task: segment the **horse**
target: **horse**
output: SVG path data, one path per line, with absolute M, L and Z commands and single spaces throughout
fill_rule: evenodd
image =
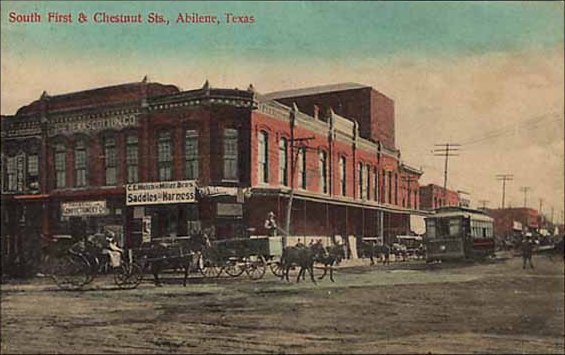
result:
M 330 271 L 330 281 L 335 282 L 333 275 L 333 267 L 341 262 L 345 257 L 343 246 L 338 244 L 330 246 L 324 248 L 321 243 L 315 243 L 312 247 L 314 254 L 314 262 L 320 263 L 324 265 L 324 272 L 318 279 L 323 279 L 327 273 L 328 268 Z
M 155 243 L 150 245 L 145 254 L 146 260 L 154 277 L 155 286 L 161 286 L 158 274 L 165 269 L 181 269 L 184 271 L 183 284 L 186 288 L 189 270 L 196 260 L 195 255 L 201 253 L 206 249 L 212 247 L 207 233 L 197 233 L 190 236 L 189 239 L 183 240 L 174 246 L 168 243 Z
M 288 246 L 283 249 L 283 252 L 281 258 L 281 265 L 283 272 L 282 271 L 281 279 L 287 278 L 285 279 L 289 282 L 289 269 L 294 265 L 301 267 L 297 276 L 297 284 L 300 280 L 300 277 L 305 274 L 306 270 L 310 273 L 311 281 L 316 284 L 313 273 L 314 257 L 314 252 L 312 248 L 304 246 Z

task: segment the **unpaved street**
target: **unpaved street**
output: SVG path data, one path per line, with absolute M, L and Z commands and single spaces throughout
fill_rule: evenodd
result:
M 224 277 L 211 281 L 192 274 L 191 284 L 184 289 L 174 278 L 159 289 L 147 280 L 136 290 L 116 290 L 109 279 L 98 280 L 92 289 L 79 292 L 59 291 L 46 279 L 2 285 L 2 353 L 259 353 L 438 353 L 564 353 L 564 265 L 561 259 L 536 256 L 536 270 L 522 270 L 519 257 L 487 264 L 415 266 L 411 267 L 400 263 L 389 267 L 363 265 L 338 269 L 335 284 L 326 279 L 313 286 L 310 282 L 286 284 L 268 273 L 261 281 L 252 281 L 243 277 L 236 279 Z

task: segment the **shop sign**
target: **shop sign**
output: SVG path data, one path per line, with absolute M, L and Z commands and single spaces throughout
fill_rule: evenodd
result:
M 196 202 L 196 184 L 194 180 L 186 180 L 184 181 L 173 181 L 150 183 L 144 183 L 128 184 L 126 187 L 126 205 L 130 206 L 135 205 L 148 205 L 165 204 L 188 203 Z
M 218 203 L 217 206 L 217 216 L 241 217 L 243 216 L 243 205 L 241 204 L 225 203 Z
M 100 131 L 108 129 L 120 129 L 128 127 L 133 127 L 138 125 L 138 116 L 135 114 L 114 116 L 96 119 L 91 119 L 69 122 L 53 122 L 49 128 L 49 135 L 51 136 L 59 134 L 63 134 L 84 133 Z
M 105 199 L 100 201 L 83 201 L 67 202 L 61 203 L 61 217 L 71 217 L 94 216 L 99 216 L 108 215 L 108 211 Z
M 522 223 L 521 223 L 517 221 L 513 221 L 513 229 L 515 230 L 519 230 L 520 232 L 523 228 Z
M 238 188 L 236 187 L 213 186 L 207 186 L 205 187 L 199 187 L 198 190 L 199 195 L 202 196 L 212 197 L 213 196 L 226 196 L 224 195 L 231 196 L 237 196 L 238 194 Z
M 142 220 L 142 240 L 145 244 L 146 243 L 151 241 L 151 216 L 144 216 Z

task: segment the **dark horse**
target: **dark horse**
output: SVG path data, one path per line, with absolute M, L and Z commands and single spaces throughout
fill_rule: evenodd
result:
M 341 262 L 345 257 L 345 253 L 342 245 L 334 245 L 324 248 L 321 243 L 316 243 L 311 247 L 314 254 L 314 262 L 320 263 L 324 265 L 324 270 L 323 274 L 318 279 L 323 279 L 327 273 L 328 268 L 330 271 L 330 280 L 335 283 L 333 276 L 333 267 Z
M 283 271 L 282 274 L 281 279 L 287 278 L 285 279 L 289 282 L 289 272 L 290 268 L 294 265 L 299 266 L 300 268 L 297 278 L 297 284 L 300 280 L 300 277 L 305 274 L 306 270 L 310 273 L 311 281 L 316 284 L 313 273 L 314 257 L 315 257 L 313 249 L 309 247 L 303 246 L 289 246 L 284 248 L 281 258 L 281 266 Z
M 186 286 L 189 271 L 198 259 L 196 255 L 199 255 L 211 245 L 207 233 L 196 233 L 186 239 L 182 239 L 173 243 L 159 242 L 161 243 L 152 243 L 149 248 L 145 250 L 145 254 L 146 260 L 154 277 L 155 286 L 162 286 L 158 276 L 162 270 L 169 269 L 181 269 L 184 271 L 183 286 Z

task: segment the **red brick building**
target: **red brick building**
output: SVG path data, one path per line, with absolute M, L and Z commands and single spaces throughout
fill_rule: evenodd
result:
M 307 89 L 303 91 L 259 95 L 251 87 L 247 90 L 211 88 L 207 82 L 201 89 L 182 91 L 175 86 L 144 81 L 54 96 L 45 93 L 37 100 L 19 109 L 15 115 L 2 117 L 2 243 L 5 254 L 18 255 L 36 235 L 66 234 L 80 236 L 107 228 L 117 230 L 126 246 L 137 246 L 143 238 L 189 234 L 193 229 L 213 227 L 218 238 L 241 236 L 249 226 L 255 228 L 255 234 L 265 234 L 263 223 L 268 211 L 274 211 L 280 226 L 284 228 L 292 181 L 293 200 L 289 235 L 294 236 L 366 236 L 390 238 L 395 235 L 408 233 L 410 217 L 420 205 L 418 178 L 423 173 L 403 163 L 394 144 L 394 101 L 369 87 L 357 84 L 344 84 Z
M 488 209 L 486 211 L 490 217 L 494 218 L 494 228 L 496 236 L 501 237 L 511 236 L 518 233 L 537 230 L 540 227 L 539 220 L 540 222 L 538 210 L 523 207 L 521 208 Z
M 419 187 L 420 204 L 420 208 L 424 210 L 431 210 L 436 209 L 443 206 L 460 206 L 461 201 L 458 192 L 450 190 L 434 184 L 427 184 L 429 185 Z

